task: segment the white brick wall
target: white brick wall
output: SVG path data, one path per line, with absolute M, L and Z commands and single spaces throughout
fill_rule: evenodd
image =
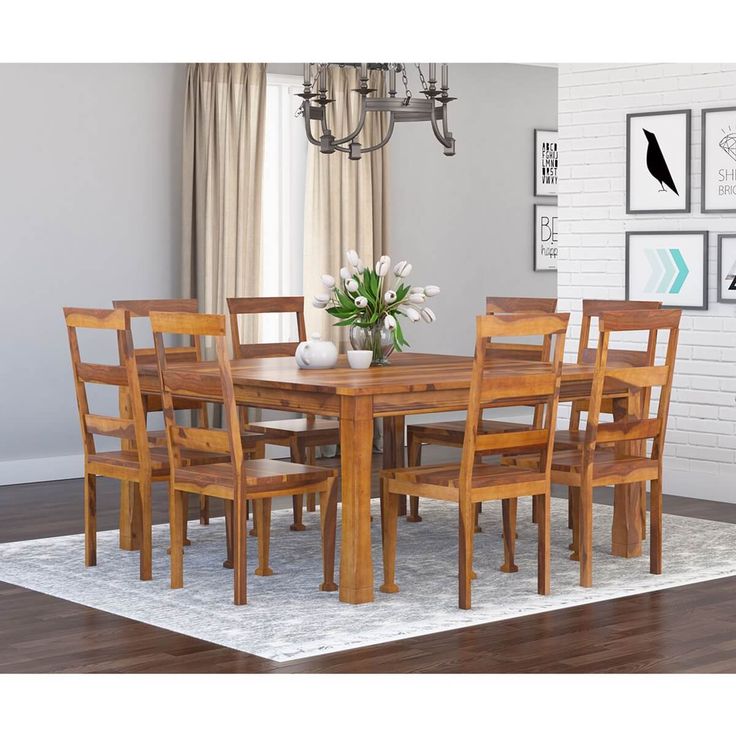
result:
M 575 355 L 579 333 L 581 298 L 625 298 L 625 231 L 630 230 L 709 230 L 709 311 L 684 312 L 668 434 L 665 493 L 736 502 L 736 306 L 716 302 L 717 233 L 736 232 L 736 214 L 700 214 L 700 110 L 705 107 L 736 106 L 736 64 L 705 64 L 589 65 L 573 64 L 559 66 L 559 134 L 560 138 L 558 295 L 560 309 L 573 312 L 568 344 L 569 358 Z M 626 114 L 671 109 L 692 109 L 691 214 L 626 215 L 625 211 L 625 184 Z

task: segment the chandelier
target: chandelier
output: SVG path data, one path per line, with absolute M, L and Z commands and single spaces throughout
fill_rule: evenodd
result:
M 350 160 L 359 160 L 363 154 L 372 152 L 385 146 L 390 139 L 396 122 L 430 122 L 434 135 L 444 148 L 444 156 L 455 156 L 455 139 L 448 129 L 447 116 L 447 104 L 457 98 L 449 97 L 448 70 L 447 64 L 441 64 L 441 81 L 438 89 L 437 64 L 428 64 L 428 79 L 424 74 L 420 64 L 415 65 L 418 72 L 423 98 L 414 97 L 408 85 L 407 66 L 402 63 L 374 64 L 337 64 L 341 67 L 351 66 L 359 69 L 359 87 L 353 91 L 359 95 L 360 105 L 357 124 L 354 130 L 344 137 L 336 138 L 327 124 L 327 106 L 336 101 L 328 97 L 328 63 L 306 63 L 304 67 L 304 91 L 296 96 L 302 97 L 301 112 L 304 118 L 306 135 L 309 142 L 318 147 L 321 153 L 331 154 L 337 151 L 347 153 Z M 386 130 L 382 139 L 376 144 L 363 147 L 356 139 L 364 129 L 367 113 L 385 113 L 388 117 Z M 380 70 L 384 75 L 388 97 L 371 96 L 378 90 L 369 87 L 369 74 L 370 70 Z M 397 74 L 401 74 L 404 92 L 402 97 L 397 96 Z M 311 127 L 312 121 L 319 121 L 321 134 L 316 138 Z

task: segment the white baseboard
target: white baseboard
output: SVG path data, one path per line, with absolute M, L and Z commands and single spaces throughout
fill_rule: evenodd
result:
M 83 474 L 83 454 L 51 457 L 43 457 L 0 461 L 0 486 L 7 485 L 30 483 L 73 478 L 81 478 Z

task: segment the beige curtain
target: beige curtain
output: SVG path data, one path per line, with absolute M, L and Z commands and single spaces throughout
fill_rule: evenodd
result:
M 337 277 L 340 267 L 345 264 L 345 250 L 356 249 L 366 264 L 374 263 L 386 248 L 387 157 L 385 148 L 363 156 L 359 161 L 350 161 L 346 153 L 321 154 L 317 147 L 309 144 L 305 201 L 304 254 L 304 289 L 308 332 L 317 331 L 338 345 L 347 340 L 347 333 L 340 335 L 342 328 L 333 327 L 334 319 L 324 311 L 311 307 L 312 296 L 320 291 L 320 275 L 327 273 Z M 329 97 L 335 100 L 328 108 L 328 124 L 334 136 L 340 138 L 352 130 L 357 123 L 360 96 L 352 90 L 358 87 L 358 74 L 355 68 L 330 67 L 328 73 Z M 375 143 L 383 137 L 387 123 L 384 115 L 369 113 L 359 141 L 364 148 Z M 384 91 L 382 72 L 371 72 L 370 85 L 382 95 Z M 315 136 L 320 134 L 318 123 L 312 123 Z
M 261 188 L 263 161 L 266 96 L 266 64 L 190 64 L 187 73 L 184 126 L 183 176 L 183 292 L 199 299 L 200 311 L 226 313 L 226 297 L 257 295 L 260 280 L 261 228 Z M 245 334 L 244 338 L 254 340 L 258 336 Z

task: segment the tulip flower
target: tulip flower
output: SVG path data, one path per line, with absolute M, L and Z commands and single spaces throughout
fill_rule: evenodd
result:
M 360 260 L 358 253 L 354 250 L 348 250 L 346 254 L 349 264 L 354 267 L 357 267 Z
M 435 285 L 429 285 L 424 288 L 424 293 L 429 297 L 437 296 L 440 292 L 440 287 Z
M 342 267 L 340 270 L 340 276 L 343 281 L 348 281 L 351 277 L 351 271 L 346 267 Z
M 363 309 L 367 307 L 368 303 L 368 301 L 366 297 L 362 296 L 357 296 L 354 302 L 356 307 L 360 309 Z
M 402 278 L 406 278 L 411 273 L 412 269 L 412 265 L 406 261 L 401 261 L 397 263 L 394 269 L 394 273 L 397 277 Z
M 376 266 L 375 270 L 377 275 L 380 277 L 385 277 L 388 273 L 390 269 L 391 261 L 389 256 L 384 255 L 376 262 Z
M 411 287 L 409 293 L 410 294 L 424 294 L 425 292 L 425 288 L 420 286 L 416 286 L 418 287 Z
M 361 274 L 365 271 L 365 267 L 361 259 L 359 258 L 357 263 L 356 268 L 357 273 Z
M 351 278 L 346 282 L 345 286 L 348 291 L 353 293 L 358 291 L 359 285 L 356 280 Z
M 389 314 L 385 316 L 384 322 L 385 329 L 392 330 L 396 329 L 397 324 L 396 320 L 394 316 Z
M 327 307 L 327 302 L 323 302 L 319 301 L 315 296 L 312 301 L 312 306 L 319 309 L 323 309 Z
M 434 322 L 436 319 L 434 312 L 429 307 L 425 307 L 421 312 L 421 316 L 425 322 L 430 323 Z
M 409 321 L 415 322 L 419 321 L 420 317 L 420 313 L 415 308 L 411 307 L 406 307 L 405 312 L 406 316 L 411 320 Z
M 334 277 L 328 274 L 323 274 L 321 278 L 322 283 L 328 288 L 335 288 L 336 281 Z
M 391 290 L 388 290 L 384 295 L 384 299 L 387 304 L 392 304 L 396 301 L 397 295 L 395 291 Z
M 424 294 L 420 293 L 416 293 L 408 295 L 408 301 L 413 304 L 420 304 L 424 303 L 426 298 Z
M 321 293 L 314 296 L 314 300 L 319 302 L 323 304 L 327 304 L 330 300 L 330 295 L 327 293 Z

